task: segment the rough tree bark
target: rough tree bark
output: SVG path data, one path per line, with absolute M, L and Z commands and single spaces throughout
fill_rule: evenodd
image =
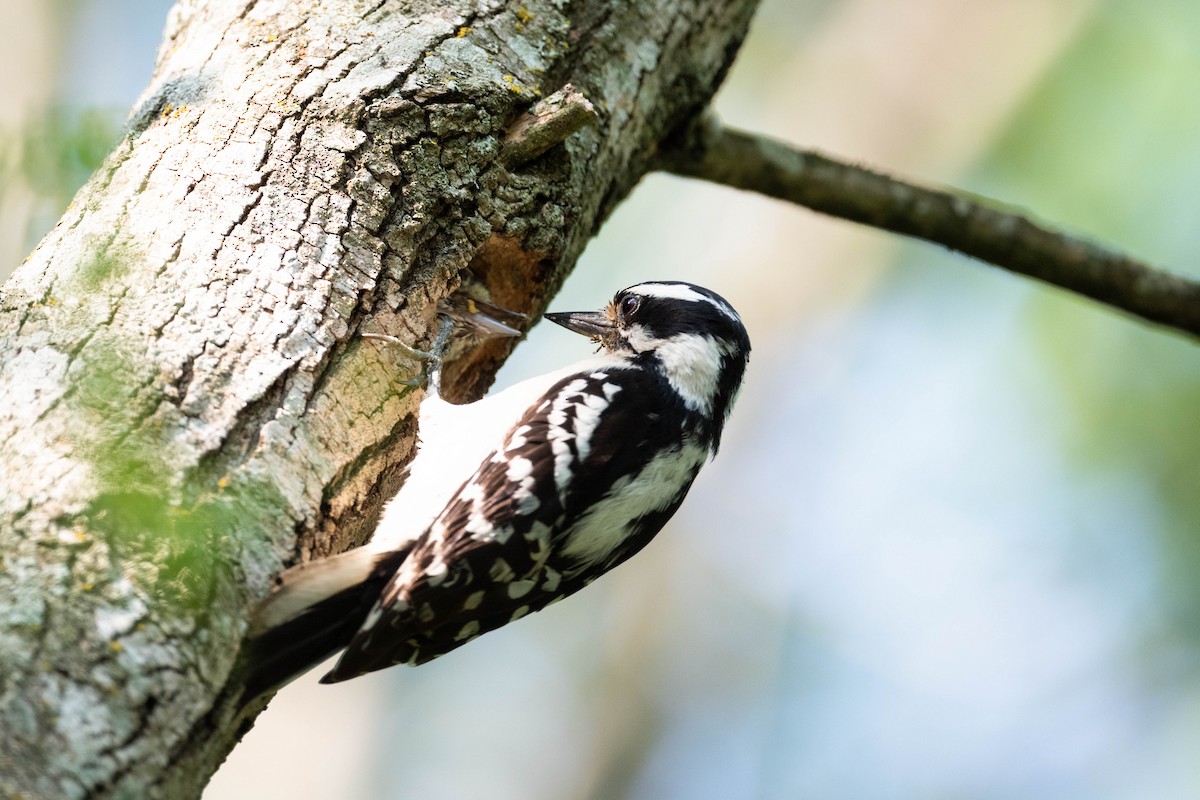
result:
M 361 542 L 412 447 L 417 393 L 400 382 L 412 365 L 355 338 L 362 329 L 425 338 L 436 302 L 470 269 L 502 305 L 538 314 L 605 216 L 647 170 L 659 141 L 705 106 L 745 35 L 754 0 L 208 0 L 181 0 L 171 13 L 154 75 L 131 117 L 126 136 L 55 228 L 6 285 L 0 307 L 0 458 L 0 794 L 55 797 L 195 797 L 238 737 L 240 723 L 221 700 L 248 613 L 284 563 Z M 448 375 L 454 395 L 480 394 L 505 352 L 494 345 L 464 356 Z M 525 118 L 536 100 L 572 83 L 594 106 L 595 121 L 572 134 L 552 106 Z

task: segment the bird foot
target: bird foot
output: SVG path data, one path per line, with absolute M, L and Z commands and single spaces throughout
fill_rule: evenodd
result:
M 416 375 L 399 381 L 403 385 L 415 387 L 427 384 L 428 390 L 435 396 L 440 396 L 442 364 L 455 322 L 448 316 L 441 315 L 439 319 L 438 332 L 429 350 L 421 350 L 410 345 L 396 337 L 384 334 L 368 333 L 360 334 L 361 338 L 378 341 L 398 347 L 407 355 L 424 363 L 423 369 Z

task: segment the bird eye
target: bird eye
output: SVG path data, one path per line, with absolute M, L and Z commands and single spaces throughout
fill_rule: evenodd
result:
M 640 298 L 635 295 L 629 295 L 622 299 L 620 305 L 620 309 L 623 316 L 628 318 L 636 312 L 640 305 Z

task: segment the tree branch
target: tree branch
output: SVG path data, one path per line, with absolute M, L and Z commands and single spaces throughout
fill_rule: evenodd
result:
M 590 101 L 571 85 L 567 84 L 560 90 L 538 102 L 531 110 L 516 121 L 508 130 L 502 145 L 502 156 L 506 165 L 511 168 L 524 164 L 538 157 L 586 125 L 597 123 L 598 115 Z
M 709 112 L 659 152 L 658 168 L 683 176 L 698 178 L 792 202 L 822 213 L 936 243 L 1007 270 L 1063 288 L 1149 321 L 1200 337 L 1200 283 L 1159 269 L 1090 241 L 1046 227 L 1017 212 L 1000 208 L 995 202 L 955 192 L 924 187 L 758 135 L 728 128 Z

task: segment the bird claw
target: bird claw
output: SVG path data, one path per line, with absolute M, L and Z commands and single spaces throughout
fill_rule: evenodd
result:
M 361 333 L 360 338 L 365 339 L 379 341 L 398 347 L 406 354 L 415 359 L 426 361 L 434 357 L 433 352 L 418 349 L 406 343 L 399 338 L 391 335 L 371 333 Z
M 361 338 L 379 341 L 398 347 L 409 356 L 424 363 L 423 369 L 414 376 L 397 381 L 405 386 L 416 387 L 427 384 L 429 391 L 435 396 L 440 396 L 442 363 L 455 322 L 449 316 L 439 316 L 439 330 L 429 351 L 425 351 L 414 347 L 393 336 L 384 334 L 368 333 L 360 334 Z
M 521 330 L 514 325 L 523 325 L 527 320 L 526 315 L 474 298 L 459 292 L 440 302 L 438 308 L 439 330 L 429 351 L 416 348 L 394 336 L 374 333 L 362 333 L 361 338 L 379 341 L 400 348 L 408 357 L 424 362 L 424 368 L 414 376 L 398 381 L 401 385 L 417 387 L 427 383 L 434 396 L 440 396 L 441 367 L 447 351 L 451 335 L 457 326 L 466 337 L 480 340 L 521 336 Z

